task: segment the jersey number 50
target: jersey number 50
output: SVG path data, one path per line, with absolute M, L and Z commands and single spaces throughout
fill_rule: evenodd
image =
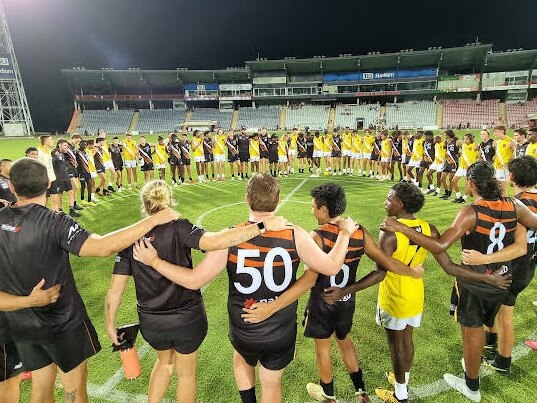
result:
M 239 249 L 237 252 L 237 274 L 246 274 L 252 277 L 251 285 L 247 287 L 238 282 L 234 282 L 235 287 L 241 294 L 251 294 L 255 292 L 260 288 L 263 281 L 268 289 L 274 292 L 281 292 L 287 289 L 291 282 L 293 274 L 292 259 L 287 250 L 281 247 L 277 247 L 270 250 L 266 255 L 263 267 L 263 274 L 256 268 L 245 266 L 245 258 L 259 258 L 261 252 L 257 249 Z M 284 266 L 284 281 L 279 285 L 275 283 L 273 263 L 276 256 L 281 256 Z

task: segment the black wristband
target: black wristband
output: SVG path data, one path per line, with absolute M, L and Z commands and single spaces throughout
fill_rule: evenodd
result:
M 266 226 L 264 222 L 259 222 L 258 221 L 257 226 L 261 234 L 263 234 L 267 231 Z

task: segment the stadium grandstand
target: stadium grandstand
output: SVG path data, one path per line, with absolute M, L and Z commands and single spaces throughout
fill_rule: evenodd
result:
M 95 131 L 100 128 L 113 134 L 129 130 L 136 132 L 163 132 L 204 123 L 226 129 L 244 127 L 251 131 L 264 127 L 274 130 L 278 127 L 289 130 L 295 127 L 318 129 L 349 126 L 354 129 L 367 128 L 478 128 L 501 123 L 511 126 L 525 124 L 529 115 L 537 112 L 537 49 L 494 52 L 490 44 L 473 43 L 463 47 L 442 49 L 441 47 L 418 51 L 408 50 L 384 54 L 373 52 L 367 55 L 274 60 L 260 59 L 246 62 L 244 67 L 215 70 L 141 70 L 137 69 L 121 70 L 106 69 L 88 70 L 81 67 L 61 70 L 74 95 L 75 111 L 68 131 Z

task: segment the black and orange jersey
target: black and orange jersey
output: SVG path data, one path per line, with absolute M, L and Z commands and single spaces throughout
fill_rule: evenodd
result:
M 519 200 L 534 213 L 537 213 L 537 193 L 531 192 L 520 192 L 515 197 Z M 537 253 L 537 247 L 536 243 L 537 233 L 537 229 L 533 229 L 527 228 L 527 241 L 528 245 L 527 256 L 533 259 L 534 263 L 536 261 Z
M 244 307 L 248 307 L 255 302 L 269 302 L 276 299 L 295 283 L 297 271 L 300 261 L 296 248 L 293 229 L 288 229 L 282 231 L 268 232 L 229 249 L 227 265 L 227 271 L 229 279 L 229 288 L 228 305 L 230 337 L 245 342 L 274 341 L 291 331 L 296 332 L 297 306 L 296 302 L 279 311 L 267 320 L 257 324 L 246 324 L 241 316 Z
M 502 249 L 514 243 L 515 230 L 517 226 L 517 217 L 515 205 L 511 199 L 506 198 L 498 200 L 486 200 L 482 199 L 478 200 L 472 204 L 476 214 L 476 225 L 474 230 L 464 235 L 461 239 L 461 245 L 463 249 L 471 249 L 476 250 L 484 254 L 490 254 Z M 486 265 L 469 266 L 474 270 L 481 273 L 491 273 L 501 268 L 503 272 L 507 274 L 511 272 L 512 262 L 505 262 Z M 482 292 L 495 293 L 504 291 L 484 283 L 470 282 L 458 279 L 458 283 L 463 283 L 470 288 Z
M 360 260 L 364 253 L 364 231 L 362 227 L 358 226 L 351 236 L 345 260 L 339 272 L 335 276 L 330 276 L 319 274 L 315 285 L 311 290 L 310 298 L 308 306 L 319 301 L 325 305 L 322 296 L 324 289 L 331 287 L 338 287 L 342 288 L 355 282 L 357 270 Z M 332 249 L 338 237 L 339 231 L 338 224 L 328 223 L 315 230 L 322 242 L 322 248 L 325 253 L 329 253 Z M 354 293 L 342 297 L 339 302 L 345 302 L 354 303 L 355 299 Z

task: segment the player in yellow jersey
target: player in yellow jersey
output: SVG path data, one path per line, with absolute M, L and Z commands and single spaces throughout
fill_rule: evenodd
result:
M 323 153 L 325 165 L 325 176 L 326 174 L 327 176 L 332 169 L 331 165 L 331 161 L 332 147 L 333 147 L 332 142 L 333 135 L 327 130 L 325 130 L 323 136 Z
M 107 138 L 106 132 L 101 130 L 98 133 L 97 137 L 104 138 L 104 142 L 102 144 L 101 148 L 103 163 L 105 170 L 109 172 L 108 191 L 114 192 L 115 190 L 113 184 L 116 180 L 116 175 L 115 168 L 113 163 L 112 158 L 106 138 Z
M 441 182 L 440 182 L 446 156 L 446 143 L 442 140 L 441 136 L 437 135 L 434 139 L 434 161 L 430 166 L 428 171 L 426 175 L 429 183 L 433 183 L 433 176 L 435 172 L 437 173 L 436 184 L 436 189 L 433 184 L 431 188 L 431 185 L 427 194 L 439 195 L 441 190 Z
M 352 145 L 352 134 L 349 127 L 345 127 L 345 129 L 341 137 L 341 149 L 342 167 L 342 171 L 343 175 L 347 175 L 347 171 L 350 175 L 351 169 Z
M 297 151 L 297 143 L 299 132 L 297 128 L 293 128 L 292 132 L 290 135 L 288 142 L 289 142 L 288 153 L 289 173 L 294 173 L 294 168 L 296 159 Z
M 529 143 L 526 151 L 526 155 L 529 155 L 535 158 L 537 158 L 537 128 L 532 128 L 529 133 L 528 142 Z
M 495 146 L 494 167 L 496 171 L 496 177 L 500 184 L 501 191 L 503 196 L 506 196 L 506 187 L 509 180 L 508 163 L 513 157 L 514 151 L 516 144 L 513 139 L 507 136 L 505 126 L 499 126 L 495 127 L 494 132 L 496 139 Z
M 249 145 L 250 160 L 251 170 L 252 174 L 259 173 L 260 163 L 260 147 L 259 134 L 255 132 L 251 139 Z
M 362 165 L 363 173 L 364 171 L 364 176 L 367 176 L 367 172 L 369 169 L 369 176 L 372 177 L 373 175 L 373 171 L 374 161 L 370 160 L 373 153 L 375 141 L 375 136 L 371 132 L 371 130 L 366 130 L 363 141 Z
M 312 157 L 313 163 L 316 167 L 316 171 L 310 176 L 314 177 L 318 177 L 321 171 L 321 158 L 324 157 L 324 141 L 323 136 L 321 136 L 319 131 L 316 131 L 313 138 L 313 152 Z
M 159 179 L 165 180 L 165 173 L 167 158 L 168 156 L 167 151 L 167 147 L 162 136 L 158 136 L 158 141 L 156 145 L 155 143 L 154 149 L 153 160 L 155 169 L 157 169 L 159 174 Z
M 364 141 L 362 136 L 359 131 L 355 130 L 354 129 L 352 137 L 352 146 L 351 163 L 350 174 L 354 174 L 354 168 L 356 164 L 357 170 L 357 175 L 361 176 L 365 173 L 363 165 L 365 162 L 363 155 L 364 153 Z
M 456 198 L 452 201 L 455 203 L 462 203 L 466 202 L 468 198 L 468 194 L 461 195 L 460 188 L 458 183 L 461 177 L 466 178 L 466 172 L 469 166 L 473 164 L 479 158 L 479 146 L 475 142 L 473 133 L 468 133 L 464 135 L 461 155 L 459 159 L 458 168 L 451 182 L 451 187 L 456 193 Z
M 277 151 L 278 153 L 278 175 L 281 176 L 282 174 L 287 178 L 288 160 L 288 143 L 289 137 L 287 134 L 283 134 L 281 138 L 278 141 Z
M 380 165 L 381 163 L 380 172 L 380 176 L 379 180 L 381 181 L 390 180 L 390 171 L 392 151 L 392 142 L 388 135 L 388 131 L 383 131 L 381 135 L 380 159 Z
M 407 167 L 407 181 L 411 181 L 417 185 L 418 183 L 418 177 L 421 164 L 424 154 L 424 135 L 423 131 L 417 131 L 413 138 L 412 153 L 410 160 Z M 415 167 L 415 176 L 413 175 L 412 171 Z
M 138 186 L 138 182 L 137 163 L 138 152 L 137 143 L 132 138 L 132 134 L 128 132 L 125 136 L 125 138 L 122 143 L 123 153 L 123 158 L 127 176 L 127 184 L 129 189 L 132 189 L 132 185 Z
M 204 169 L 203 164 L 205 160 L 203 145 L 203 140 L 201 136 L 201 132 L 198 130 L 194 130 L 193 135 L 191 142 L 191 148 L 193 153 L 194 159 L 195 164 L 198 177 L 198 183 L 202 183 L 204 180 Z
M 214 154 L 214 160 L 216 172 L 216 180 L 225 180 L 225 172 L 226 150 L 226 136 L 222 128 L 218 128 L 213 140 Z

